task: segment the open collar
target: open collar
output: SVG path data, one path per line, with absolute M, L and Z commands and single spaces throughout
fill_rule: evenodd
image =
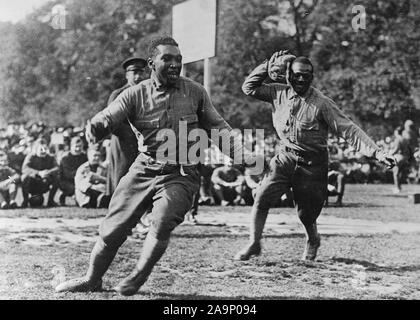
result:
M 171 89 L 172 88 L 180 89 L 180 78 L 178 78 L 176 82 L 173 86 L 169 87 L 165 86 L 158 78 L 155 73 L 152 72 L 151 77 L 153 87 L 158 91 L 167 91 Z
M 299 97 L 304 100 L 307 100 L 312 96 L 313 92 L 313 88 L 311 85 L 310 87 L 307 92 L 306 92 L 304 96 L 301 96 L 296 93 L 292 86 L 290 86 L 289 96 L 289 100 L 293 100 L 296 98 L 294 97 Z

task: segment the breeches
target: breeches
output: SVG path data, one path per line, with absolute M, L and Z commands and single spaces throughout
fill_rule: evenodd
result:
M 295 203 L 299 217 L 304 224 L 310 224 L 315 222 L 321 211 L 327 196 L 327 179 L 328 165 L 327 158 L 322 155 L 316 158 L 309 160 L 287 152 L 279 154 L 272 159 L 270 163 L 270 169 L 263 179 L 257 190 L 255 198 L 254 205 L 257 209 L 263 210 L 267 210 L 279 204 L 281 196 L 292 189 Z
M 119 247 L 125 240 L 144 213 L 151 209 L 149 233 L 153 234 L 158 240 L 168 240 L 172 230 L 183 221 L 185 215 L 192 205 L 193 196 L 199 188 L 197 167 L 184 167 L 185 177 L 181 174 L 178 166 L 172 166 L 157 164 L 146 164 L 137 158 L 127 173 L 120 181 L 110 201 L 108 213 L 100 225 L 99 233 L 104 242 L 111 247 Z

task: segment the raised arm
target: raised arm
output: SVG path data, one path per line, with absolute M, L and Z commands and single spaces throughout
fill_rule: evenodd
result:
M 288 87 L 287 85 L 278 83 L 272 83 L 268 84 L 264 83 L 268 76 L 271 81 L 279 81 L 281 78 L 286 79 L 286 72 L 288 65 L 295 57 L 295 56 L 288 54 L 287 51 L 280 51 L 273 54 L 270 59 L 265 61 L 254 69 L 245 80 L 242 86 L 242 91 L 247 95 L 266 102 L 272 103 L 276 99 L 278 92 Z
M 268 77 L 268 60 L 266 60 L 252 71 L 245 80 L 242 86 L 242 91 L 247 95 L 266 102 L 272 103 L 276 96 L 277 89 L 276 86 L 283 86 L 279 84 L 263 84 L 264 80 Z

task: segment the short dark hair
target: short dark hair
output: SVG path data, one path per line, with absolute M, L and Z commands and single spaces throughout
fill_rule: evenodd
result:
M 157 47 L 160 45 L 168 45 L 177 46 L 178 48 L 178 44 L 172 37 L 168 36 L 159 36 L 161 37 L 157 37 L 151 40 L 149 45 L 148 52 L 150 58 L 154 57 L 157 53 Z
M 292 63 L 292 64 L 296 62 L 296 63 L 300 63 L 304 64 L 309 65 L 311 66 L 312 72 L 314 72 L 314 68 L 312 63 L 309 58 L 308 58 L 304 56 L 300 56 L 296 58 L 295 58 Z

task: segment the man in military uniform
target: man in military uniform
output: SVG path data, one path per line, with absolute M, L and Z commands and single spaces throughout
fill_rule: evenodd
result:
M 393 158 L 384 153 L 368 136 L 341 111 L 333 101 L 311 85 L 314 72 L 312 63 L 308 58 L 289 55 L 285 52 L 276 52 L 272 57 L 255 68 L 243 83 L 242 89 L 245 94 L 272 104 L 273 123 L 281 142 L 280 152 L 270 161 L 270 171 L 263 179 L 257 191 L 252 211 L 252 220 L 250 230 L 250 242 L 235 256 L 235 260 L 248 260 L 251 256 L 261 254 L 261 239 L 266 219 L 269 209 L 275 205 L 274 200 L 279 198 L 292 188 L 295 202 L 297 206 L 298 215 L 306 230 L 307 240 L 306 247 L 302 259 L 307 260 L 314 260 L 320 245 L 320 239 L 316 222 L 327 196 L 328 151 L 327 142 L 329 131 L 345 139 L 358 151 L 369 157 L 373 157 L 390 167 L 394 165 Z M 274 83 L 263 83 L 269 75 L 272 80 L 286 78 L 288 84 Z M 277 73 L 278 69 L 283 71 L 282 77 Z
M 154 267 L 166 250 L 172 230 L 182 222 L 187 211 L 191 208 L 193 195 L 198 189 L 198 180 L 197 163 L 192 162 L 180 151 L 181 147 L 168 148 L 168 160 L 162 161 L 161 152 L 166 142 L 162 141 L 162 128 L 176 136 L 176 142 L 186 138 L 180 136 L 180 127 L 186 123 L 188 132 L 195 128 L 202 128 L 208 131 L 212 129 L 228 129 L 220 131 L 221 142 L 229 141 L 230 145 L 223 148 L 231 156 L 242 151 L 242 147 L 231 143 L 230 134 L 231 128 L 218 113 L 213 106 L 207 93 L 201 85 L 187 78 L 181 77 L 182 57 L 177 43 L 171 37 L 162 37 L 152 41 L 149 50 L 148 64 L 151 70 L 151 77 L 137 85 L 127 89 L 105 109 L 92 118 L 88 123 L 86 132 L 88 140 L 93 143 L 104 137 L 128 119 L 137 133 L 140 153 L 127 173 L 121 180 L 116 189 L 109 205 L 108 213 L 102 222 L 99 231 L 99 237 L 92 251 L 88 270 L 85 277 L 73 279 L 59 285 L 55 291 L 94 291 L 102 286 L 102 278 L 115 256 L 119 247 L 123 244 L 131 230 L 137 223 L 145 212 L 152 206 L 150 217 L 151 225 L 145 240 L 140 258 L 133 272 L 114 289 L 122 295 L 134 295 L 146 281 Z M 188 150 L 196 142 L 184 141 Z
M 87 156 L 85 152 L 83 152 L 83 142 L 80 136 L 76 136 L 71 139 L 70 146 L 70 151 L 61 158 L 59 165 L 59 187 L 62 193 L 59 198 L 60 205 L 64 206 L 66 197 L 74 196 L 75 192 L 75 176 L 77 171 L 80 166 L 88 160 Z
M 120 179 L 127 173 L 129 168 L 134 161 L 138 154 L 137 143 L 137 139 L 128 121 L 124 121 L 119 127 L 115 129 L 111 135 L 110 142 L 110 148 L 107 178 L 107 187 L 106 192 L 111 197 Z M 128 82 L 122 87 L 113 91 L 108 100 L 108 105 L 112 103 L 118 96 L 122 92 L 126 89 L 139 83 L 146 78 L 147 60 L 137 57 L 127 59 L 123 62 L 122 66 L 125 71 L 125 76 Z
M 28 206 L 28 203 L 34 206 L 41 206 L 43 203 L 43 194 L 48 192 L 48 198 L 47 207 L 56 207 L 57 205 L 54 201 L 54 197 L 58 188 L 58 174 L 59 168 L 55 157 L 49 154 L 47 141 L 43 138 L 39 138 L 35 143 L 33 149 L 35 150 L 26 156 L 22 166 L 22 184 L 23 202 L 21 206 L 24 208 Z
M 234 167 L 232 161 L 229 159 L 223 166 L 219 167 L 214 170 L 211 178 L 215 192 L 221 201 L 221 205 L 224 206 L 230 205 L 239 204 L 242 199 L 244 176 L 238 169 Z
M 101 163 L 101 153 L 98 146 L 90 146 L 87 153 L 88 161 L 82 164 L 77 170 L 74 177 L 75 195 L 76 202 L 80 207 L 87 208 L 107 208 L 109 203 L 109 196 L 105 194 L 106 178 L 106 168 Z

